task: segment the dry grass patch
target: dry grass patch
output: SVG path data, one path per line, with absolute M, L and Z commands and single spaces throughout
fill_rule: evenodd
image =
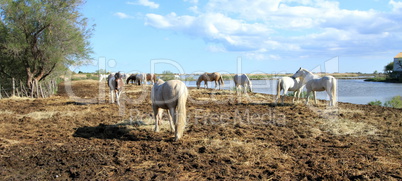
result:
M 317 120 L 317 122 L 321 124 L 320 127 L 321 131 L 327 132 L 334 135 L 342 135 L 359 136 L 376 135 L 379 131 L 376 127 L 367 123 L 363 122 L 357 122 L 352 120 L 346 119 L 335 119 L 327 120 L 321 119 L 323 120 Z
M 56 114 L 60 112 L 58 111 L 48 111 L 44 112 L 32 112 L 25 115 L 26 116 L 30 117 L 37 120 L 46 119 L 48 119 L 52 117 Z
M 0 115 L 2 114 L 11 115 L 9 114 L 14 114 L 14 112 L 13 111 L 5 110 L 0 110 Z
M 345 114 L 349 113 L 350 114 L 358 114 L 362 115 L 366 112 L 365 111 L 356 109 L 355 110 L 347 109 L 339 109 L 339 113 Z

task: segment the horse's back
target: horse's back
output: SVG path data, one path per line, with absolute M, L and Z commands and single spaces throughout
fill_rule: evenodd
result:
M 313 79 L 307 82 L 305 87 L 315 91 L 323 91 L 327 89 L 328 87 L 328 86 L 332 85 L 332 82 L 336 80 L 335 79 L 333 76 L 323 76 L 325 77 L 317 78 Z
M 178 80 L 170 80 L 164 83 L 165 84 L 163 88 L 162 87 L 163 95 L 166 97 L 172 98 L 173 97 L 177 97 L 177 95 L 184 94 L 188 95 L 188 91 L 186 86 L 182 81 Z
M 157 81 L 159 82 L 153 86 L 151 93 L 153 95 L 151 95 L 154 106 L 157 106 L 166 109 L 172 106 L 176 106 L 179 98 L 183 96 L 187 99 L 188 95 L 188 91 L 186 86 L 182 81 L 178 80 L 168 80 L 170 81 L 163 82 Z
M 109 74 L 107 78 L 108 84 L 108 86 L 112 89 L 114 89 L 115 84 L 114 86 L 113 82 L 115 81 L 115 77 L 114 74 Z
M 246 84 L 244 83 L 249 83 L 250 81 L 247 75 L 246 74 L 242 74 L 240 75 L 236 74 L 234 77 L 235 84 L 236 83 L 242 85 Z

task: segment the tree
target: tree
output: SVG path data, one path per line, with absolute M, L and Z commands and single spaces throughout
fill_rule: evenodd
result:
M 61 1 L 49 0 L 2 0 L 0 3 L 0 55 L 1 60 L 0 69 L 0 76 L 9 78 L 12 77 L 24 81 L 28 89 L 31 96 L 35 95 L 38 83 L 51 75 L 57 71 L 64 70 L 71 65 L 78 65 L 84 63 L 90 59 L 89 55 L 92 51 L 89 45 L 89 39 L 93 29 L 87 27 L 87 21 L 79 12 L 77 8 L 83 4 L 83 0 L 65 0 Z
M 384 68 L 384 72 L 389 75 L 390 74 L 393 72 L 393 68 L 394 64 L 395 63 L 391 62 L 387 64 Z

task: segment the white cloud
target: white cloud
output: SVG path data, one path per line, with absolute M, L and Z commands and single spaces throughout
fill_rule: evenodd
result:
M 121 12 L 118 12 L 113 15 L 117 16 L 122 19 L 126 19 L 135 18 L 133 17 Z
M 402 2 L 390 0 L 389 4 L 393 6 L 393 12 L 381 12 L 373 10 L 364 11 L 341 9 L 338 2 L 325 0 L 257 0 L 253 1 L 241 0 L 209 0 L 202 8 L 199 4 L 191 8 L 197 16 L 183 15 L 172 13 L 166 15 L 152 14 L 146 14 L 146 25 L 160 29 L 164 29 L 182 33 L 192 36 L 199 37 L 210 43 L 223 45 L 222 47 L 210 46 L 209 49 L 213 51 L 236 51 L 245 52 L 250 57 L 272 59 L 286 58 L 287 56 L 298 57 L 308 57 L 316 55 L 335 54 L 348 54 L 364 52 L 373 53 L 396 47 L 402 39 L 401 27 L 400 22 L 402 18 L 401 14 Z
M 271 31 L 263 25 L 258 23 L 248 23 L 238 20 L 232 19 L 219 13 L 214 13 L 204 14 L 196 17 L 192 16 L 178 16 L 174 13 L 170 13 L 169 15 L 163 16 L 155 14 L 146 14 L 146 25 L 157 28 L 178 31 L 192 36 L 201 37 L 208 41 L 215 42 L 217 41 L 223 43 L 227 49 L 234 51 L 245 49 L 253 50 L 254 49 L 259 49 L 253 43 L 263 40 L 261 38 Z
M 184 0 L 184 2 L 189 2 L 190 3 L 197 4 L 198 2 L 198 0 Z
M 156 3 L 148 0 L 139 0 L 136 2 L 127 2 L 127 4 L 134 5 L 140 5 L 145 6 L 150 8 L 155 9 L 159 8 L 159 4 Z
M 402 9 L 402 2 L 397 2 L 393 0 L 390 0 L 389 3 L 389 4 L 393 6 L 393 11 L 396 12 L 400 12 Z

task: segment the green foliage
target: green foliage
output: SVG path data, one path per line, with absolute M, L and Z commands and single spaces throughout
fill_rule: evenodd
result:
M 391 62 L 387 64 L 384 68 L 384 72 L 387 74 L 389 74 L 393 72 L 393 70 L 394 62 Z
M 248 75 L 249 79 L 252 80 L 265 80 L 270 79 L 273 77 L 271 76 L 270 76 L 262 74 L 252 74 Z
M 89 40 L 92 30 L 87 28 L 87 21 L 78 10 L 79 6 L 83 4 L 83 0 L 65 0 L 61 1 L 47 0 L 2 0 L 0 3 L 0 57 L 2 61 L 0 68 L 0 78 L 7 77 L 12 77 L 25 83 L 28 89 L 34 91 L 36 83 L 66 71 L 67 67 L 71 65 L 78 65 L 84 63 L 91 58 L 89 56 L 92 51 L 89 45 Z
M 385 76 L 383 76 L 379 75 L 377 71 L 374 72 L 375 77 L 374 78 L 366 79 L 365 81 L 383 82 L 387 82 L 402 83 L 402 73 L 397 71 L 393 71 L 394 63 L 395 62 L 389 62 L 384 68 L 384 70 Z
M 247 74 L 247 76 L 248 76 L 250 80 L 265 80 L 270 79 L 273 77 L 269 75 L 259 74 Z M 233 80 L 233 76 L 235 75 L 226 74 L 222 74 L 223 81 L 224 80 Z
M 386 107 L 401 108 L 402 108 L 402 97 L 400 96 L 396 96 L 394 97 L 390 100 L 385 102 L 384 105 Z
M 372 101 L 367 104 L 370 105 L 382 106 L 382 102 L 378 100 L 374 100 L 376 101 Z
M 161 77 L 159 78 L 165 81 L 172 80 L 175 78 L 175 77 L 173 72 L 169 71 L 163 71 L 162 74 L 158 75 Z
M 396 96 L 392 98 L 388 101 L 386 101 L 383 105 L 381 101 L 377 100 L 369 102 L 368 105 L 374 105 L 387 107 L 398 108 L 402 108 L 402 97 L 400 96 Z
M 300 98 L 307 98 L 307 92 L 306 91 L 302 91 L 300 94 Z M 287 96 L 292 97 L 293 97 L 295 93 L 293 90 L 292 92 L 288 92 L 287 95 Z M 311 99 L 313 95 L 311 92 L 309 96 Z

